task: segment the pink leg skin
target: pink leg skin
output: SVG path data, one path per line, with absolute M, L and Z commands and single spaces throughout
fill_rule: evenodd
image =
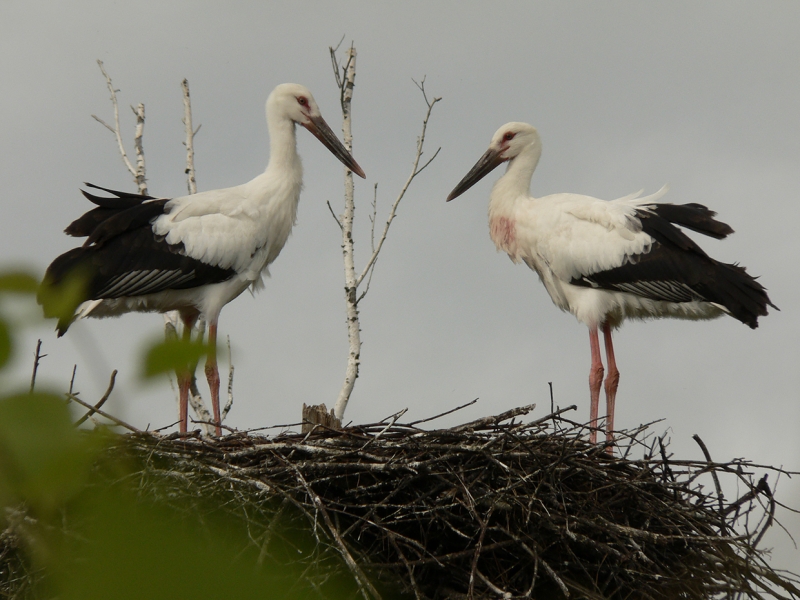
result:
M 604 369 L 601 359 L 598 330 L 597 326 L 592 326 L 589 330 L 590 337 L 591 359 L 591 364 L 589 377 L 590 393 L 590 425 L 592 429 L 590 433 L 590 442 L 594 445 L 597 441 L 598 410 L 600 390 L 603 379 Z
M 613 454 L 614 424 L 615 398 L 619 382 L 620 374 L 617 368 L 613 348 L 611 327 L 608 323 L 604 323 L 602 327 L 604 335 L 605 347 L 607 361 L 608 371 L 605 381 L 605 389 L 607 404 L 606 435 L 606 439 L 608 446 L 607 451 Z
M 179 388 L 179 433 L 187 433 L 188 413 L 188 397 L 193 373 L 188 370 L 184 370 L 176 371 L 176 376 Z M 198 317 L 197 312 L 181 312 L 181 318 L 184 326 L 183 337 L 184 341 L 190 341 L 191 331 Z
M 209 352 L 206 360 L 205 371 L 210 391 L 216 431 L 218 438 L 222 435 L 220 423 L 221 419 L 219 401 L 219 396 L 220 380 L 217 363 L 216 354 L 217 326 L 216 320 L 209 324 L 209 332 L 208 336 Z

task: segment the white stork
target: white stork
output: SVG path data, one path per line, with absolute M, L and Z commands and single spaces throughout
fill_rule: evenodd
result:
M 45 272 L 45 286 L 61 284 L 70 273 L 84 273 L 88 279 L 85 300 L 69 318 L 48 309 L 48 294 L 39 294 L 47 316 L 59 316 L 58 335 L 63 335 L 75 318 L 116 316 L 128 312 L 164 312 L 178 310 L 185 327 L 184 335 L 188 340 L 192 327 L 201 316 L 208 324 L 209 349 L 205 369 L 211 396 L 217 435 L 221 435 L 219 401 L 219 376 L 216 357 L 217 323 L 221 308 L 249 287 L 254 291 L 263 287 L 262 276 L 280 253 L 294 225 L 302 182 L 302 163 L 296 149 L 295 124 L 300 124 L 317 137 L 346 167 L 363 178 L 365 173 L 329 128 L 308 88 L 294 83 L 276 86 L 265 104 L 270 141 L 270 159 L 265 171 L 250 181 L 238 186 L 169 199 L 119 192 L 86 184 L 116 197 L 100 197 L 83 191 L 84 196 L 98 206 L 67 226 L 67 235 L 88 238 L 84 245 L 57 257 Z M 180 396 L 180 432 L 187 430 L 188 396 L 192 373 L 178 373 Z
M 614 407 L 619 377 L 612 344 L 612 331 L 627 318 L 641 319 L 667 317 L 687 319 L 709 319 L 728 314 L 755 329 L 758 317 L 767 315 L 767 305 L 774 307 L 764 288 L 740 266 L 716 262 L 676 226 L 684 227 L 719 240 L 734 232 L 728 225 L 714 219 L 715 213 L 699 203 L 679 205 L 659 202 L 667 187 L 652 195 L 640 198 L 641 192 L 611 201 L 566 192 L 534 199 L 530 194 L 531 179 L 543 150 L 537 129 L 526 123 L 510 122 L 496 131 L 486 152 L 449 195 L 447 201 L 457 198 L 504 161 L 509 163 L 505 174 L 493 185 L 489 206 L 490 234 L 498 249 L 506 252 L 514 263 L 524 262 L 537 273 L 555 305 L 589 326 L 591 354 L 590 399 L 591 442 L 595 444 L 600 390 L 604 372 L 600 351 L 598 328 L 603 330 L 608 370 L 604 385 L 607 403 L 606 434 L 609 445 L 613 441 Z

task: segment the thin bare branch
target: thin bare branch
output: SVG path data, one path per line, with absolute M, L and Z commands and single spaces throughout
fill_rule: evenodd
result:
M 535 409 L 536 403 L 524 406 L 515 408 L 495 416 L 485 417 L 467 423 L 452 429 L 455 431 L 466 431 L 472 429 L 484 427 L 488 425 L 497 425 L 503 421 L 508 420 L 521 415 L 527 414 Z M 551 418 L 549 415 L 547 418 Z
M 715 470 L 711 471 L 713 481 L 717 492 L 720 510 L 721 513 L 724 505 L 724 498 L 719 479 Z M 700 447 L 708 463 L 712 463 L 713 462 L 706 446 L 702 439 L 696 433 L 692 437 Z M 725 526 L 724 518 L 721 523 L 721 526 L 724 532 Z
M 76 394 L 66 394 L 67 399 L 83 406 L 93 412 L 102 416 L 116 424 L 135 433 L 143 433 L 142 431 L 131 425 L 105 412 L 82 400 L 75 395 Z
M 233 401 L 233 391 L 234 365 L 232 359 L 230 336 L 228 334 L 227 339 L 227 344 L 229 360 L 229 371 L 227 391 L 227 401 L 222 411 L 220 420 L 221 424 L 224 421 L 232 407 Z
M 69 389 L 68 393 L 72 394 L 74 389 L 74 385 L 76 376 L 77 368 L 77 364 L 73 365 L 73 370 L 70 382 Z
M 393 204 L 384 226 L 383 232 L 370 258 L 356 281 L 357 288 L 373 268 L 378 256 L 385 241 L 391 224 L 396 215 L 398 205 L 404 196 L 412 182 L 419 174 L 424 169 L 435 159 L 441 148 L 437 149 L 433 156 L 420 168 L 419 166 L 423 151 L 428 122 L 434 106 L 442 99 L 436 96 L 432 101 L 428 101 L 424 86 L 424 77 L 422 82 L 417 84 L 422 93 L 427 106 L 427 111 L 423 121 L 422 129 L 417 141 L 417 147 L 410 174 Z
M 336 47 L 329 47 L 329 49 L 333 71 L 337 87 L 337 88 L 342 89 L 342 83 L 341 76 L 339 70 L 339 66 L 336 54 L 341 45 L 343 41 L 345 36 L 343 36 L 340 40 Z
M 330 201 L 326 201 L 326 203 L 333 218 L 336 222 L 340 229 L 340 230 L 343 229 L 343 225 L 339 219 L 336 215 L 330 203 Z
M 105 403 L 109 398 L 115 384 L 115 379 L 118 372 L 115 368 L 111 375 L 108 387 L 106 391 L 99 401 L 85 414 L 74 423 L 75 427 L 78 427 L 95 414 Z
M 371 250 L 374 254 L 375 250 L 375 228 L 377 221 L 377 196 L 378 184 L 377 181 L 374 185 L 373 192 L 372 208 L 373 210 L 370 216 L 371 230 L 370 232 Z
M 112 132 L 115 136 L 121 157 L 129 173 L 133 176 L 140 194 L 147 194 L 145 174 L 144 157 L 142 145 L 142 139 L 144 123 L 144 105 L 140 103 L 137 109 L 132 109 L 137 118 L 137 124 L 134 138 L 137 156 L 137 167 L 133 165 L 129 159 L 125 150 L 122 138 L 119 115 L 119 107 L 115 89 L 111 79 L 105 70 L 103 61 L 97 60 L 98 65 L 105 79 L 109 91 L 114 113 L 114 127 L 111 126 L 97 116 L 93 114 L 92 117 Z
M 456 412 L 477 403 L 478 397 L 469 402 L 434 416 L 413 421 L 408 425 L 415 426 L 422 423 L 433 421 L 442 417 Z
M 205 403 L 201 393 L 198 388 L 196 375 L 192 373 L 189 392 L 189 403 L 196 417 L 193 422 L 203 425 L 204 435 L 215 435 L 215 430 L 213 423 L 213 418 Z
M 377 192 L 378 184 L 375 182 L 374 187 L 372 205 L 373 211 L 369 218 L 371 223 L 370 234 L 371 252 L 375 255 L 375 228 L 377 220 Z M 370 271 L 363 289 L 356 300 L 358 304 L 366 295 L 369 291 L 374 271 L 374 265 L 378 263 L 376 257 L 373 267 Z
M 39 365 L 41 359 L 48 355 L 44 355 L 40 354 L 42 344 L 42 340 L 39 339 L 36 347 L 34 359 L 34 363 L 32 373 L 30 385 L 30 393 L 32 394 L 34 390 L 35 386 L 36 378 Z
M 293 467 L 297 478 L 304 488 L 311 499 L 315 507 L 320 513 L 330 534 L 331 534 L 345 562 L 354 575 L 358 583 L 363 596 L 368 600 L 367 591 L 371 594 L 373 598 L 380 600 L 381 596 L 369 580 L 350 552 L 340 534 L 339 528 L 334 525 L 322 500 L 308 483 L 300 470 L 296 466 Z

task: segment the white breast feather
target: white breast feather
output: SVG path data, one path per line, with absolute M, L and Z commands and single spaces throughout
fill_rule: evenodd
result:
M 233 269 L 250 281 L 258 280 L 262 271 L 278 256 L 290 233 L 296 217 L 300 186 L 288 181 L 271 180 L 272 185 L 263 188 L 263 179 L 259 177 L 248 183 L 237 187 L 200 193 L 173 199 L 167 205 L 168 213 L 158 218 L 152 225 L 155 235 L 163 235 L 168 244 L 182 244 L 186 255 L 210 265 Z
M 518 258 L 528 263 L 544 264 L 561 281 L 568 282 L 572 279 L 621 266 L 632 255 L 648 252 L 653 242 L 652 238 L 641 230 L 641 223 L 636 214 L 637 209 L 641 210 L 662 196 L 667 190 L 663 188 L 658 193 L 642 198 L 637 194 L 606 202 L 591 197 L 572 194 L 559 194 L 531 200 L 517 205 L 516 226 Z

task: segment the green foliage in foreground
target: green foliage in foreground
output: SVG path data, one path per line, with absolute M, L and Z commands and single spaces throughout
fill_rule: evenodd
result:
M 233 598 L 353 598 L 354 584 L 346 581 L 308 582 L 295 559 L 313 548 L 313 538 L 308 531 L 263 537 L 258 544 L 254 543 L 246 521 L 234 518 L 211 499 L 196 498 L 191 511 L 184 510 L 167 500 L 169 490 L 142 489 L 141 464 L 134 458 L 107 451 L 110 443 L 120 437 L 102 428 L 91 431 L 76 429 L 66 400 L 60 394 L 40 392 L 0 396 L 0 598 L 118 599 Z M 196 361 L 204 351 L 198 347 L 171 357 L 162 345 L 151 353 L 150 373 Z M 36 290 L 35 279 L 23 273 L 0 275 L 0 294 L 33 294 Z M 0 314 L 0 366 L 5 364 L 13 349 L 13 326 Z M 280 518 L 274 528 L 281 530 Z

